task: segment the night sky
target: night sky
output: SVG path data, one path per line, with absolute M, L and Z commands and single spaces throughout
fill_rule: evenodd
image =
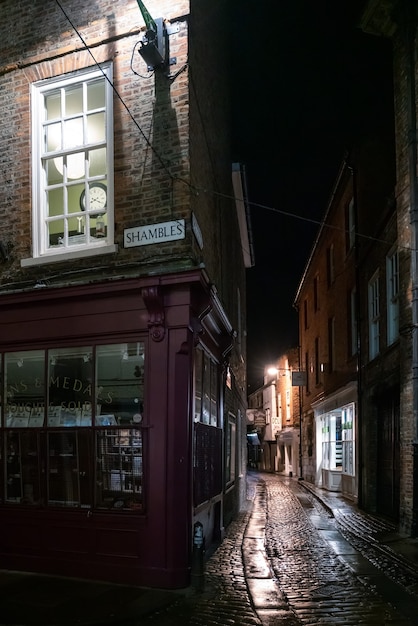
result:
M 246 166 L 255 254 L 255 267 L 247 271 L 247 345 L 249 393 L 263 383 L 263 366 L 276 359 L 289 347 L 298 345 L 297 314 L 293 307 L 294 298 L 345 152 L 373 127 L 378 130 L 392 100 L 390 43 L 383 39 L 364 34 L 357 26 L 364 2 L 355 0 L 294 0 L 290 2 L 282 0 L 230 0 L 234 8 L 233 17 L 232 74 L 234 119 L 234 159 Z

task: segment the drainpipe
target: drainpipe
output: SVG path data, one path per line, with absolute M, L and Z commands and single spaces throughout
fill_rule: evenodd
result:
M 355 270 L 355 280 L 356 298 L 355 307 L 356 323 L 357 365 L 357 406 L 356 423 L 357 423 L 355 435 L 357 459 L 357 481 L 358 489 L 357 491 L 358 505 L 361 509 L 364 505 L 363 464 L 363 431 L 362 410 L 363 400 L 362 396 L 363 392 L 362 379 L 362 354 L 361 297 L 360 266 L 359 241 L 358 197 L 357 180 L 357 174 L 354 163 L 350 163 L 346 161 L 348 169 L 351 173 L 352 181 L 354 224 L 354 248 Z
M 408 158 L 409 180 L 411 239 L 411 261 L 412 311 L 412 394 L 413 424 L 414 429 L 413 436 L 413 497 L 411 535 L 416 537 L 418 533 L 418 213 L 417 164 L 417 142 L 416 89 L 415 69 L 416 67 L 415 36 L 417 24 L 417 14 L 415 0 L 406 0 L 405 26 L 406 30 L 407 64 L 406 70 L 407 78 L 407 110 L 408 132 Z

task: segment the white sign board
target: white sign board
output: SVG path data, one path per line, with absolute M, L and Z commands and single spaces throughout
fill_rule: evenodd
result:
M 185 220 L 183 219 L 178 220 L 125 229 L 124 232 L 124 248 L 140 246 L 177 240 L 185 238 Z

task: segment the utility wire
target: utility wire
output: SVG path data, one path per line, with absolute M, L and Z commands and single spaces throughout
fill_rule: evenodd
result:
M 146 143 L 154 153 L 164 170 L 171 180 L 181 182 L 190 188 L 191 191 L 196 195 L 203 193 L 221 197 L 232 201 L 236 200 L 234 196 L 217 191 L 193 185 L 188 181 L 181 177 L 175 176 L 171 173 L 161 155 L 151 143 L 113 83 L 104 72 L 84 38 L 62 6 L 59 0 L 55 0 L 58 6 L 69 23 L 92 58 L 95 64 L 100 70 L 105 78 L 111 86 L 113 91 Z M 262 204 L 245 200 L 250 207 L 257 208 L 272 212 L 287 217 L 314 224 L 321 227 L 347 233 L 347 229 L 326 223 L 326 221 L 299 215 Z M 392 242 L 379 238 L 373 236 L 360 233 L 356 233 L 358 237 L 367 240 L 377 243 L 392 245 Z M 400 249 L 415 251 L 415 250 L 407 246 L 400 246 Z M 181 69 L 185 69 L 186 65 Z

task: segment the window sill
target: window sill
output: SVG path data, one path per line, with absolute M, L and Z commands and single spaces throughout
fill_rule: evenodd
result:
M 34 258 L 21 259 L 21 267 L 27 267 L 72 260 L 101 255 L 104 254 L 112 254 L 118 251 L 118 244 L 110 244 L 103 246 L 85 249 L 81 249 L 68 251 L 57 254 L 48 254 Z

